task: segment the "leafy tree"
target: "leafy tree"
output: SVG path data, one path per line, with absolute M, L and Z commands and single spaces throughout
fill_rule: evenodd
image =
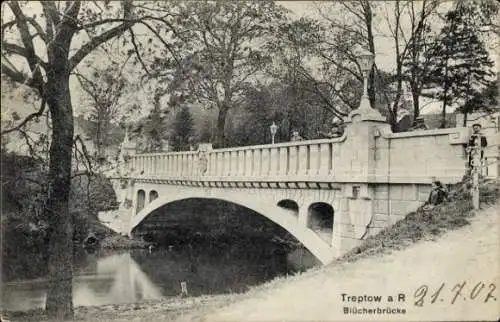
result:
M 477 92 L 471 97 L 459 108 L 460 112 L 464 114 L 463 126 L 467 126 L 467 118 L 468 114 L 478 111 L 481 111 L 487 113 L 491 113 L 498 112 L 500 109 L 498 106 L 499 84 L 498 73 L 495 81 L 490 83 L 482 92 Z
M 388 8 L 387 12 L 392 12 L 386 16 L 387 23 L 390 35 L 394 42 L 396 68 L 394 72 L 394 79 L 396 86 L 395 95 L 390 108 L 390 118 L 394 121 L 397 115 L 403 95 L 403 91 L 404 81 L 407 81 L 411 91 L 413 106 L 413 118 L 415 119 L 419 116 L 420 110 L 420 98 L 422 90 L 422 79 L 426 72 L 428 67 L 427 61 L 422 58 L 424 52 L 427 47 L 431 19 L 436 16 L 439 2 L 435 0 L 424 0 L 420 1 L 412 0 L 398 0 L 385 4 L 395 8 Z
M 95 2 L 67 1 L 63 3 L 54 1 L 26 2 L 11 1 L 2 3 L 2 28 L 2 73 L 12 81 L 34 90 L 41 101 L 39 110 L 13 126 L 1 132 L 2 136 L 20 129 L 30 121 L 43 115 L 48 106 L 50 113 L 51 133 L 49 157 L 48 192 L 43 214 L 51 227 L 49 238 L 49 282 L 46 305 L 48 315 L 58 319 L 67 319 L 73 317 L 72 288 L 72 261 L 73 253 L 72 244 L 73 226 L 69 208 L 69 201 L 72 165 L 72 150 L 74 143 L 74 116 L 69 83 L 71 74 L 80 63 L 102 44 L 121 35 L 128 30 L 132 33 L 132 27 L 137 23 L 149 26 L 154 34 L 155 28 L 149 23 L 171 25 L 168 16 L 152 11 L 145 13 L 143 9 L 135 11 L 136 6 L 129 0 L 119 3 L 107 2 L 100 4 Z M 80 35 L 84 32 L 89 36 L 90 40 Z M 11 55 L 21 59 L 11 60 Z
M 188 150 L 191 143 L 194 137 L 194 124 L 192 116 L 187 106 L 183 106 L 176 115 L 172 125 L 173 131 L 172 136 L 172 145 L 174 150 L 177 151 Z
M 89 77 L 77 72 L 73 73 L 76 75 L 82 89 L 88 96 L 90 100 L 90 107 L 88 113 L 88 118 L 95 126 L 92 130 L 92 138 L 96 148 L 96 153 L 98 158 L 105 158 L 105 149 L 109 147 L 112 143 L 111 133 L 112 127 L 112 123 L 116 122 L 121 108 L 120 104 L 120 100 L 127 92 L 127 88 L 130 89 L 130 82 L 123 73 L 123 69 L 130 57 L 128 54 L 124 62 L 120 62 L 113 61 L 107 66 L 103 68 L 97 68 L 90 64 L 86 68 L 91 70 Z
M 429 49 L 425 52 L 425 56 L 429 63 L 429 72 L 425 84 L 425 88 L 430 91 L 432 95 L 443 102 L 441 127 L 446 127 L 446 109 L 452 104 L 464 104 L 476 96 L 488 86 L 492 80 L 494 75 L 492 71 L 493 64 L 477 31 L 476 19 L 479 12 L 475 3 L 469 5 L 463 4 L 450 11 L 446 15 L 445 25 Z M 469 106 L 463 111 L 468 112 Z
M 225 125 L 228 112 L 242 101 L 245 88 L 249 87 L 270 61 L 270 57 L 263 44 L 273 35 L 273 27 L 285 17 L 285 10 L 272 1 L 234 1 L 190 2 L 179 3 L 177 10 L 183 30 L 173 37 L 179 41 L 177 51 L 179 64 L 172 64 L 177 68 L 173 76 L 170 72 L 172 65 L 170 59 L 156 65 L 161 69 L 161 75 L 173 80 L 168 89 L 171 93 L 171 104 L 174 105 L 184 101 L 192 102 L 196 101 L 208 108 L 216 108 L 218 112 L 215 140 L 216 145 L 223 146 L 225 142 Z
M 362 72 L 359 67 L 358 56 L 358 52 L 361 48 L 367 50 L 375 55 L 375 35 L 374 31 L 375 13 L 380 4 L 376 1 L 362 0 L 355 1 L 337 1 L 322 5 L 318 9 L 321 16 L 326 22 L 325 34 L 319 50 L 319 55 L 325 63 L 325 71 L 331 76 L 331 80 L 340 76 L 349 80 L 356 79 L 362 84 L 363 80 Z M 371 106 L 376 108 L 376 95 L 378 91 L 376 88 L 375 79 L 376 64 L 374 64 L 368 76 L 368 94 Z M 358 104 L 352 105 L 352 97 L 345 97 L 341 100 L 352 109 L 358 108 Z M 341 91 L 345 95 L 348 91 Z
M 163 143 L 164 139 L 168 136 L 166 132 L 166 119 L 165 115 L 169 112 L 161 108 L 160 104 L 161 94 L 156 90 L 153 100 L 153 108 L 152 110 L 143 122 L 141 129 L 143 137 L 145 141 L 146 146 L 143 148 L 144 152 L 158 152 L 162 151 L 163 147 Z

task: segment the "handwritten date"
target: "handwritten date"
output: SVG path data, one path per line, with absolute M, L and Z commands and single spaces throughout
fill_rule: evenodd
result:
M 496 297 L 494 293 L 496 289 L 496 285 L 492 283 L 487 284 L 481 281 L 473 285 L 464 281 L 461 283 L 457 283 L 452 288 L 443 283 L 436 289 L 431 290 L 428 286 L 424 284 L 417 288 L 414 294 L 415 302 L 414 301 L 415 306 L 423 307 L 425 303 L 432 304 L 438 301 L 442 302 L 447 301 L 454 305 L 457 301 L 464 300 L 474 300 L 486 303 L 490 301 L 497 301 Z

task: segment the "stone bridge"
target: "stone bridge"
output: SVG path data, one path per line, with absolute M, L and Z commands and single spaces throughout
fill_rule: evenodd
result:
M 390 226 L 418 207 L 427 199 L 432 178 L 436 177 L 446 184 L 459 182 L 465 173 L 466 156 L 463 146 L 469 135 L 468 128 L 456 128 L 398 133 L 392 133 L 389 125 L 377 111 L 363 108 L 352 111 L 345 121 L 346 126 L 343 136 L 336 138 L 221 149 L 212 149 L 210 144 L 201 144 L 197 151 L 135 154 L 135 146 L 126 138 L 122 148 L 123 166 L 113 180 L 120 205 L 120 210 L 101 214 L 100 218 L 116 231 L 133 235 L 153 211 L 171 202 L 193 198 L 221 199 L 251 209 L 286 229 L 321 261 L 326 264 L 356 246 L 366 237 Z

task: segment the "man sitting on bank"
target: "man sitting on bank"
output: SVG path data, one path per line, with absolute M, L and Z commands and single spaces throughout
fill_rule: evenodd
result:
M 445 189 L 440 181 L 436 180 L 435 179 L 432 183 L 431 191 L 430 191 L 428 199 L 424 205 L 422 210 L 429 210 L 440 204 L 446 200 L 448 195 L 447 191 Z

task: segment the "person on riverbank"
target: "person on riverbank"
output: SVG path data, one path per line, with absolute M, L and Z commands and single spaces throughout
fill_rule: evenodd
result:
M 431 190 L 429 194 L 428 200 L 426 202 L 423 207 L 423 210 L 429 210 L 440 204 L 446 200 L 448 195 L 447 191 L 445 189 L 440 181 L 436 180 L 435 179 L 432 183 Z

